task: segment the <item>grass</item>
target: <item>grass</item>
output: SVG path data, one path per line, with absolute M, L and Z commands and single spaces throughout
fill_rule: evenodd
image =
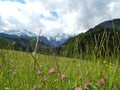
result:
M 81 87 L 82 89 L 83 90 L 120 90 L 120 65 L 118 62 L 118 60 L 114 60 L 114 62 L 107 62 L 110 61 L 106 59 L 102 60 L 100 59 L 96 61 L 93 57 L 93 59 L 92 61 L 86 60 L 81 60 L 73 58 L 67 58 L 54 56 L 50 56 L 39 54 L 36 55 L 36 58 L 38 65 L 34 66 L 34 60 L 30 53 L 21 52 L 6 50 L 0 50 L 0 90 L 76 90 L 80 90 Z M 53 71 L 51 72 L 49 71 L 53 69 Z

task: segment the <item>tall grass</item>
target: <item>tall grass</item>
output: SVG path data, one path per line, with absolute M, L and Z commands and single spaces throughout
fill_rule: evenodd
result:
M 95 46 L 94 47 L 94 42 L 91 41 L 91 46 L 89 46 L 89 42 L 84 46 L 85 48 L 84 52 L 82 52 L 83 50 L 78 51 L 81 53 L 77 53 L 79 48 L 79 38 L 76 38 L 74 45 L 76 47 L 69 47 L 68 49 L 72 48 L 73 53 L 74 51 L 74 56 L 75 58 L 58 57 L 54 51 L 51 55 L 47 55 L 39 54 L 37 53 L 37 49 L 38 41 L 36 44 L 35 54 L 25 52 L 21 52 L 6 50 L 0 50 L 0 90 L 57 90 L 87 90 L 120 90 L 120 72 L 119 55 L 119 51 L 117 50 L 119 47 L 116 41 L 116 38 L 118 41 L 119 37 L 116 33 L 114 38 L 113 36 L 113 41 L 114 45 L 113 48 L 114 52 L 110 53 L 108 53 L 112 51 L 109 48 L 108 43 L 110 36 L 110 34 L 105 31 L 104 32 L 101 36 L 103 37 L 101 38 L 100 39 L 100 35 L 94 37 L 95 42 Z M 70 51 L 65 50 L 64 54 L 66 54 Z M 103 45 L 105 42 L 105 46 Z
M 0 82 L 0 90 L 57 90 L 55 89 L 62 90 L 75 90 L 76 87 L 80 87 L 84 89 L 90 90 L 94 90 L 98 89 L 103 90 L 119 90 L 120 88 L 120 67 L 118 63 L 118 62 L 111 63 L 106 60 L 103 60 L 103 62 L 96 62 L 81 60 L 69 58 L 58 57 L 54 56 L 50 56 L 38 54 L 37 62 L 39 63 L 41 69 L 40 70 L 37 66 L 36 70 L 34 70 L 34 61 L 30 54 L 21 52 L 11 51 L 1 50 L 0 53 Z M 52 73 L 50 73 L 51 68 L 56 70 Z M 65 79 L 60 78 L 62 77 L 60 76 L 65 75 Z M 85 84 L 88 83 L 88 85 L 86 88 Z M 40 71 L 43 73 L 38 73 Z

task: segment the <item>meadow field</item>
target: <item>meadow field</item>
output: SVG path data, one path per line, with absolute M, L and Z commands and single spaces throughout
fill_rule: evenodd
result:
M 97 59 L 93 58 L 93 60 L 86 60 L 71 58 L 59 57 L 53 54 L 54 55 L 45 55 L 33 53 L 21 52 L 9 50 L 0 50 L 0 90 L 120 90 L 120 64 L 118 59 L 112 58 Z M 113 59 L 114 60 L 109 60 L 109 59 Z

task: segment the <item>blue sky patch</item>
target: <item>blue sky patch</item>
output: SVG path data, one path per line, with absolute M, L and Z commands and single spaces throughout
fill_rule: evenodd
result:
M 46 20 L 52 21 L 56 21 L 58 18 L 58 17 L 57 13 L 52 13 L 51 15 L 55 17 L 46 17 L 42 14 L 41 13 L 40 18 L 42 18 Z M 50 13 L 51 13 L 51 12 L 50 11 Z
M 19 2 L 24 4 L 27 3 L 23 0 L 15 0 L 13 1 Z
M 58 12 L 53 11 L 49 12 L 51 13 L 51 15 L 57 18 L 59 17 L 57 13 Z
M 15 2 L 19 2 L 23 4 L 27 3 L 23 0 L 1 0 L 4 1 L 10 1 Z

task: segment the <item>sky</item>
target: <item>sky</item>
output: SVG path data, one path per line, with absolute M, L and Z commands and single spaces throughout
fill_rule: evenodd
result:
M 20 30 L 25 29 L 36 34 L 38 34 L 41 28 L 42 32 L 40 32 L 44 35 L 49 35 L 53 33 L 56 34 L 65 33 L 74 35 L 77 34 L 84 32 L 91 28 L 93 28 L 98 24 L 104 21 L 113 19 L 120 18 L 120 0 L 0 0 L 0 30 Z

